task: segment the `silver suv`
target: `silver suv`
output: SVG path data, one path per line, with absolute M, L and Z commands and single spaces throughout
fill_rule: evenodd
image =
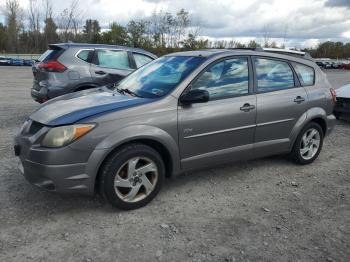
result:
M 153 199 L 160 189 L 165 177 L 175 175 L 185 171 L 233 161 L 238 161 L 279 154 L 288 154 L 297 164 L 309 164 L 316 159 L 321 150 L 324 137 L 333 129 L 335 122 L 333 111 L 335 95 L 324 74 L 314 62 L 308 59 L 265 51 L 243 50 L 206 50 L 170 54 L 158 59 L 139 69 L 121 81 L 113 90 L 102 88 L 73 93 L 48 101 L 30 116 L 15 139 L 15 153 L 19 158 L 20 168 L 31 183 L 48 190 L 67 193 L 76 192 L 92 195 L 97 189 L 113 206 L 124 209 L 131 209 L 143 206 Z
M 132 72 L 136 69 L 152 61 L 157 57 L 153 54 L 141 49 L 121 46 L 90 44 L 66 43 L 49 45 L 49 49 L 33 64 L 32 69 L 34 77 L 33 86 L 31 90 L 31 95 L 34 100 L 41 103 L 58 96 L 69 93 L 116 83 Z

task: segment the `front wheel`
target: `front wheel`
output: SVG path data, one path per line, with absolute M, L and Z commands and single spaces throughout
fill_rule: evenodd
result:
M 298 164 L 305 165 L 313 162 L 318 156 L 322 148 L 323 144 L 323 140 L 324 136 L 323 131 L 319 124 L 315 123 L 316 122 L 311 122 L 304 127 L 299 134 L 296 140 L 292 150 L 291 155 L 292 160 Z
M 106 162 L 101 171 L 100 182 L 100 191 L 109 202 L 115 207 L 126 210 L 135 209 L 143 206 L 150 202 L 155 197 L 159 191 L 163 182 L 165 175 L 165 170 L 163 161 L 158 152 L 152 148 L 142 144 L 132 144 L 123 147 L 115 152 Z

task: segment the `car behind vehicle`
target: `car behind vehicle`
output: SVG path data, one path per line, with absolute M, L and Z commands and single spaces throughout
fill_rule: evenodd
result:
M 350 70 L 350 63 L 344 63 L 342 67 L 343 69 Z
M 336 92 L 336 105 L 334 109 L 334 113 L 337 118 L 341 118 L 345 119 L 350 120 L 350 84 L 348 84 L 337 89 Z
M 11 58 L 10 63 L 10 65 L 15 66 L 22 66 L 24 65 L 24 61 L 23 59 L 15 58 Z
M 31 115 L 23 125 L 20 132 L 15 138 L 15 153 L 20 159 L 20 167 L 28 181 L 47 190 L 65 193 L 74 192 L 91 195 L 97 190 L 114 206 L 123 209 L 131 209 L 143 206 L 152 200 L 160 189 L 165 177 L 196 169 L 234 161 L 238 161 L 278 154 L 289 154 L 292 160 L 299 164 L 313 163 L 321 151 L 324 137 L 331 132 L 335 123 L 333 112 L 335 93 L 330 87 L 325 75 L 313 61 L 298 57 L 258 50 L 239 50 L 207 50 L 170 54 L 156 60 L 137 70 L 124 79 L 112 90 L 105 87 L 82 91 L 58 97 L 46 103 Z
M 50 45 L 48 50 L 33 64 L 32 68 L 34 79 L 31 94 L 36 101 L 41 103 L 58 96 L 69 93 L 116 83 L 132 72 L 136 69 L 148 63 L 157 57 L 153 54 L 141 49 L 122 46 L 103 45 L 68 43 Z
M 4 57 L 0 57 L 0 65 L 6 66 L 4 65 L 10 65 L 10 63 L 11 63 L 9 58 Z

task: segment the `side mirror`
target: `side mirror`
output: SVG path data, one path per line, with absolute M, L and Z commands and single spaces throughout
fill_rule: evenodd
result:
M 204 103 L 209 101 L 209 92 L 205 90 L 199 89 L 193 89 L 195 90 L 190 90 L 190 91 L 182 95 L 179 100 L 182 104 L 187 105 L 194 103 Z

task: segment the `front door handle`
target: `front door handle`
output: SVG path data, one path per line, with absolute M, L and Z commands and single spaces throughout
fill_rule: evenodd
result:
M 104 75 L 107 73 L 104 71 L 95 71 L 96 74 L 100 75 Z
M 299 104 L 305 101 L 305 98 L 300 96 L 297 96 L 294 100 L 294 102 Z
M 253 105 L 248 104 L 250 103 L 245 103 L 241 108 L 240 106 L 240 110 L 245 112 L 249 112 L 251 110 L 255 109 L 255 106 Z

